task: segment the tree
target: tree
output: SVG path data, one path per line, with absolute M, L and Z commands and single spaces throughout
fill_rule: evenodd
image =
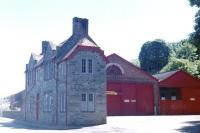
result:
M 132 63 L 137 66 L 140 67 L 140 63 L 138 59 L 135 59 L 131 60 L 131 62 Z
M 169 55 L 169 49 L 165 42 L 162 40 L 158 40 L 158 39 L 153 41 L 149 41 L 145 43 L 144 43 L 142 47 L 139 55 L 139 59 L 141 68 L 142 69 L 152 74 L 154 74 L 158 72 L 168 63 Z
M 197 49 L 193 44 L 189 43 L 189 41 L 187 40 L 182 40 L 182 41 L 175 43 L 168 44 L 170 49 L 170 57 L 174 57 L 180 59 L 188 59 L 189 61 L 193 61 L 197 60 L 198 56 L 196 53 Z
M 194 30 L 195 30 L 194 32 L 190 34 L 190 39 L 189 37 L 190 42 L 196 46 L 197 50 L 197 52 L 196 52 L 199 56 L 200 58 L 200 10 L 196 13 L 195 17 L 195 21 Z M 193 6 L 197 6 L 199 9 L 200 5 L 200 0 L 188 0 L 190 1 L 190 5 Z
M 200 7 L 200 0 L 189 0 L 191 6 L 195 6 Z
M 196 53 L 197 50 L 195 46 L 188 42 L 188 40 L 182 40 L 182 41 L 175 43 L 168 44 L 170 49 L 170 56 L 169 63 L 160 71 L 163 72 L 171 71 L 179 69 L 184 70 L 193 75 L 199 78 L 200 78 L 200 62 L 198 59 L 197 61 L 198 55 Z
M 161 71 L 162 72 L 164 72 L 176 70 L 184 70 L 191 74 L 196 76 L 197 74 L 198 76 L 197 65 L 194 64 L 196 63 L 191 62 L 187 59 L 181 59 L 175 58 L 171 58 L 169 62 Z

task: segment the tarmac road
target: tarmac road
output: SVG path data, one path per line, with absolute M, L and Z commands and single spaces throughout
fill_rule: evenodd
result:
M 14 120 L 6 118 L 0 117 L 0 133 L 37 133 L 90 133 L 200 133 L 200 115 L 189 115 L 185 116 L 121 116 L 107 117 L 107 124 L 97 126 L 83 127 L 79 127 L 72 129 L 63 129 L 57 130 L 51 127 L 41 127 L 37 125 L 21 121 Z

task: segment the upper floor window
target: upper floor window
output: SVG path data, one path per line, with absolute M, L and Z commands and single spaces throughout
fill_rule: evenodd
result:
M 27 77 L 28 75 L 27 80 L 28 85 L 32 86 L 33 85 L 35 84 L 36 74 L 36 73 L 35 69 L 31 69 L 31 70 L 27 72 Z
M 82 59 L 82 73 L 86 73 L 86 59 Z
M 88 72 L 91 73 L 92 73 L 92 60 L 90 58 L 88 61 Z
M 92 73 L 93 71 L 93 63 L 91 59 L 85 60 L 87 59 L 82 59 L 82 64 L 81 69 L 82 73 Z
M 48 80 L 53 78 L 54 76 L 54 71 L 55 71 L 54 67 L 54 63 L 52 62 L 47 62 L 49 63 L 45 64 L 45 71 L 44 69 L 45 73 L 44 71 L 45 77 L 44 75 L 46 81 L 47 80 Z
M 58 67 L 58 71 L 59 79 L 63 78 L 63 76 L 64 76 L 66 71 L 65 62 L 61 62 L 63 63 L 60 63 Z
M 40 71 L 38 67 L 36 70 L 36 81 L 38 82 L 40 79 Z

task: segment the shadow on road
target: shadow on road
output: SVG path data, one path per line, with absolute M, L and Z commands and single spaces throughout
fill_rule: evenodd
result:
M 68 127 L 62 126 L 46 125 L 37 124 L 23 121 L 13 120 L 14 121 L 6 122 L 0 122 L 0 127 L 5 127 L 15 129 L 24 129 L 39 130 L 66 130 L 77 129 L 81 129 L 82 127 L 83 126 Z
M 200 121 L 187 121 L 189 122 L 185 122 L 185 124 L 189 124 L 188 125 L 181 128 L 182 129 L 176 129 L 179 131 L 185 133 L 200 133 Z

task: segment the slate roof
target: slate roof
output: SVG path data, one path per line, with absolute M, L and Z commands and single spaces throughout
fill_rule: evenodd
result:
M 80 40 L 78 42 L 69 52 L 65 54 L 64 58 L 62 60 L 66 59 L 77 47 L 78 46 L 87 46 L 94 47 L 98 47 L 96 44 L 91 41 L 86 37 L 84 38 L 83 38 Z
M 70 38 L 63 42 L 58 45 L 59 49 L 58 47 L 57 51 L 58 49 L 57 56 L 58 61 L 60 61 L 64 58 L 65 58 L 68 53 L 77 45 L 92 46 L 98 47 L 96 43 L 90 38 L 92 37 L 86 36 L 72 35 Z
M 84 27 L 83 25 L 85 31 L 83 34 L 81 31 L 80 33 L 82 34 L 76 34 L 80 31 L 76 31 L 76 33 L 75 34 L 73 30 L 73 33 L 69 38 L 58 45 L 57 46 L 53 44 L 54 43 L 48 41 L 48 43 L 52 50 L 56 53 L 51 59 L 56 58 L 56 61 L 59 62 L 63 60 L 65 58 L 71 53 L 73 52 L 76 47 L 80 45 L 81 46 L 98 47 L 97 45 L 87 33 L 84 33 L 88 31 L 87 30 L 88 27 Z M 36 66 L 37 66 L 43 63 L 43 58 L 44 58 L 42 54 L 38 55 L 37 55 L 33 53 L 33 57 L 37 62 Z M 89 22 L 82 22 L 83 19 L 79 18 L 74 18 L 73 21 L 73 27 L 75 22 L 76 23 L 80 21 L 80 23 L 85 23 L 87 24 Z M 80 27 L 78 25 L 77 29 Z M 76 24 L 75 26 L 77 26 Z
M 159 82 L 164 80 L 170 77 L 179 71 L 181 70 L 174 70 L 176 71 L 171 71 L 158 74 L 152 75 L 157 79 L 158 79 Z

